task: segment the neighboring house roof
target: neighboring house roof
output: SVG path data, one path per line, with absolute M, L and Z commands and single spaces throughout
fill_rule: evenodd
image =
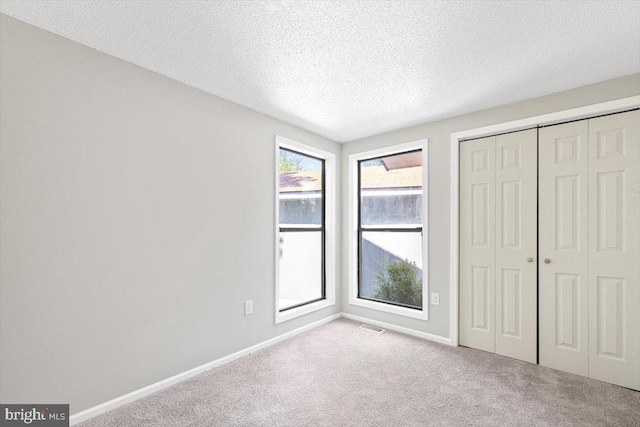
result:
M 386 170 L 383 165 L 367 166 L 362 167 L 362 189 L 387 189 L 410 188 L 418 188 L 422 187 L 422 166 L 410 167 L 398 169 Z M 321 188 L 321 170 L 304 170 L 302 171 L 280 172 L 280 192 L 296 192 L 319 191 Z
M 280 172 L 280 185 L 279 192 L 297 192 L 320 191 L 321 187 L 321 170 L 303 170 L 301 171 Z
M 389 170 L 405 168 L 413 167 L 422 165 L 422 151 L 412 151 L 414 152 L 405 153 L 394 155 L 387 156 L 380 159 L 385 169 Z
M 386 189 L 409 188 L 418 188 L 422 187 L 422 166 L 418 166 L 395 169 L 386 170 L 385 166 L 381 165 L 377 166 L 366 166 L 362 167 L 361 185 L 363 189 Z

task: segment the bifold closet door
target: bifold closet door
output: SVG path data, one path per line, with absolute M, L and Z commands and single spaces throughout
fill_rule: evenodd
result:
M 589 358 L 589 377 L 640 390 L 640 112 L 636 110 L 628 113 L 605 116 L 589 120 Z
M 539 327 L 540 365 L 584 376 L 588 376 L 588 258 L 589 245 L 588 234 L 588 162 L 588 121 L 584 120 L 565 124 L 541 128 L 539 132 L 539 252 L 540 256 L 539 277 L 539 290 L 540 312 Z
M 537 272 L 535 263 L 537 231 L 537 137 L 536 130 L 529 130 L 463 142 L 460 150 L 460 343 L 466 346 L 536 363 L 537 321 Z
M 496 262 L 496 353 L 532 363 L 537 363 L 537 268 L 536 264 L 537 252 L 537 130 L 533 129 L 496 136 Z
M 540 129 L 539 199 L 540 313 L 540 364 L 639 390 L 640 388 L 640 112 L 632 111 Z
M 495 352 L 495 228 L 496 199 L 495 194 L 495 150 L 496 136 L 470 141 L 462 142 L 460 148 L 460 269 L 459 273 L 460 293 L 460 313 L 459 332 L 461 345 L 491 352 Z

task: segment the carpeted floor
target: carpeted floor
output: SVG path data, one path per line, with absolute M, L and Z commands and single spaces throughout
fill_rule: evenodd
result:
M 628 389 L 468 348 L 454 348 L 388 331 L 378 334 L 357 328 L 361 325 L 343 318 L 203 374 L 88 421 L 84 426 L 431 426 L 640 426 L 640 393 Z

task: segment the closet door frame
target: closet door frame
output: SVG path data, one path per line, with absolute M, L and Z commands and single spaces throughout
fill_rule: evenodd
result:
M 585 119 L 601 115 L 617 113 L 640 108 L 640 95 L 625 98 L 528 118 L 464 131 L 451 134 L 450 219 L 450 345 L 459 346 L 459 270 L 460 264 L 459 251 L 460 225 L 459 221 L 460 175 L 460 142 L 464 140 L 479 138 L 555 124 L 576 120 Z

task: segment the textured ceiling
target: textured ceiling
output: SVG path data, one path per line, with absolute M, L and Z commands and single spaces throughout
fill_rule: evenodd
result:
M 300 1 L 242 2 L 115 1 L 1 1 L 1 12 L 234 102 L 340 142 L 347 141 L 625 75 L 640 71 L 640 1 L 505 2 L 491 1 L 376 2 L 306 2 Z

